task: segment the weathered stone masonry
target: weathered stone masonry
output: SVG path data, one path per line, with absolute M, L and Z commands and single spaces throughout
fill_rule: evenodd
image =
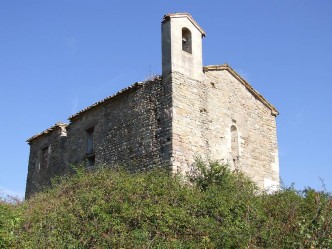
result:
M 162 39 L 163 75 L 145 83 L 137 83 L 71 116 L 69 125 L 60 123 L 29 139 L 30 153 L 26 193 L 27 198 L 49 184 L 52 178 L 57 175 L 62 175 L 70 171 L 71 165 L 85 162 L 88 167 L 96 164 L 125 165 L 134 170 L 145 170 L 155 167 L 166 167 L 174 173 L 186 173 L 197 156 L 209 159 L 221 160 L 242 171 L 252 178 L 261 188 L 278 187 L 279 181 L 279 168 L 275 118 L 279 112 L 231 68 L 227 64 L 203 67 L 202 62 L 202 39 L 205 35 L 204 31 L 187 13 L 167 14 L 162 21 Z
M 70 165 L 76 165 L 85 161 L 89 164 L 89 156 L 93 157 L 96 164 L 122 165 L 131 166 L 134 170 L 141 169 L 148 169 L 156 165 L 169 167 L 170 163 L 171 143 L 171 98 L 170 81 L 157 79 L 144 83 L 137 83 L 126 89 L 70 117 L 70 125 L 58 124 L 42 133 L 27 140 L 31 145 L 27 184 L 26 197 L 50 184 L 50 179 L 56 175 L 61 175 L 70 172 Z M 93 151 L 89 154 L 87 140 L 88 134 L 93 129 Z M 45 147 L 52 148 L 47 152 L 49 156 L 48 163 L 43 163 L 43 152 Z M 61 134 L 60 129 L 65 129 L 67 134 Z
M 258 97 L 254 95 L 229 72 L 233 71 L 228 65 L 206 68 L 204 81 L 195 81 L 181 74 L 174 73 L 173 80 L 173 155 L 175 159 L 175 164 L 185 172 L 197 156 L 201 156 L 207 159 L 216 159 L 221 160 L 244 172 L 257 182 L 260 187 L 269 187 L 274 182 L 279 182 L 278 150 L 277 145 L 275 116 L 277 111 L 269 105 L 264 105 Z M 236 148 L 232 148 L 232 126 L 237 130 L 236 141 Z

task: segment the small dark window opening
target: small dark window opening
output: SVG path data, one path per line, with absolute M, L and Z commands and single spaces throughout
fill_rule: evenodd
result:
M 49 162 L 49 147 L 46 147 L 42 149 L 41 162 L 41 164 L 42 168 L 46 168 L 48 166 Z
M 93 153 L 94 151 L 94 143 L 93 138 L 94 128 L 91 128 L 87 130 L 87 154 Z
M 95 156 L 90 156 L 88 157 L 87 158 L 87 166 L 90 167 L 94 166 L 95 164 Z
M 93 127 L 86 130 L 87 134 L 87 149 L 86 154 L 87 162 L 87 166 L 94 166 L 95 162 L 94 145 L 93 136 L 94 132 L 94 128 Z
M 238 161 L 239 157 L 239 149 L 238 132 L 236 126 L 232 125 L 231 128 L 231 150 L 233 159 L 233 163 L 234 162 Z
M 182 28 L 182 50 L 191 54 L 192 52 L 192 43 L 191 32 L 190 30 L 186 28 Z

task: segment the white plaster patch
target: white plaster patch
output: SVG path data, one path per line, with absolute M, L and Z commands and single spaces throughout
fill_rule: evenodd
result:
M 280 188 L 279 182 L 272 180 L 268 178 L 264 178 L 264 189 L 267 193 L 271 194 L 279 190 Z
M 275 162 L 271 163 L 271 166 L 272 170 L 278 174 L 279 174 L 279 162 L 278 149 L 276 149 L 274 153 L 274 161 Z

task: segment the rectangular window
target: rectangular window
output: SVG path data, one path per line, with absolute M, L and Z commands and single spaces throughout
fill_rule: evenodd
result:
M 91 128 L 87 130 L 87 154 L 89 154 L 94 152 L 94 147 L 93 138 L 94 128 Z
M 93 136 L 94 134 L 94 127 L 93 127 L 86 130 L 87 134 L 87 150 L 86 152 L 87 166 L 90 167 L 95 165 L 95 161 L 94 146 Z
M 87 157 L 87 166 L 90 167 L 94 166 L 95 164 L 95 156 L 94 155 L 92 156 Z
M 46 147 L 42 149 L 41 154 L 41 166 L 42 168 L 46 168 L 48 166 L 49 162 L 49 147 Z

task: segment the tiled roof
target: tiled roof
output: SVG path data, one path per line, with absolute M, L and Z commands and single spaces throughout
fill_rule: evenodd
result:
M 242 83 L 246 88 L 250 92 L 266 106 L 271 110 L 272 115 L 277 116 L 279 113 L 275 107 L 271 104 L 260 94 L 245 80 L 234 70 L 227 64 L 221 65 L 212 65 L 203 67 L 204 72 L 211 71 L 226 70 Z M 123 89 L 112 95 L 87 107 L 73 115 L 68 118 L 71 122 L 72 121 L 79 116 L 79 115 L 104 103 L 107 101 L 112 99 L 131 90 L 135 90 L 139 88 L 145 84 L 142 82 L 137 82 L 132 85 L 128 87 Z M 68 126 L 68 124 L 58 122 L 53 126 L 47 129 L 42 132 L 35 135 L 28 139 L 27 142 L 30 143 L 34 139 L 42 135 L 47 134 L 51 132 L 57 128 L 64 128 Z M 160 79 L 159 76 L 152 81 Z
M 135 90 L 139 88 L 145 84 L 145 82 L 136 82 L 128 87 L 123 89 L 112 95 L 107 97 L 106 98 L 91 105 L 87 107 L 73 115 L 68 118 L 68 120 L 72 121 L 80 115 L 85 112 L 98 106 L 99 106 L 107 101 L 119 96 L 131 90 Z M 33 136 L 26 141 L 29 143 L 34 139 L 42 135 L 47 134 L 59 127 L 61 128 L 66 127 L 69 125 L 67 124 L 59 122 L 53 126 L 44 131 Z M 150 80 L 147 80 L 146 82 L 159 80 L 162 78 L 159 76 L 157 76 Z
M 57 123 L 51 127 L 45 130 L 44 131 L 33 136 L 27 140 L 25 141 L 29 143 L 34 139 L 42 135 L 47 134 L 58 128 L 64 128 L 68 126 L 69 125 L 61 122 L 59 122 Z
M 226 63 L 225 64 L 219 65 L 212 65 L 203 67 L 204 72 L 211 71 L 226 70 L 243 84 L 249 92 L 250 92 L 266 106 L 271 110 L 272 115 L 277 116 L 279 113 L 277 109 L 271 104 L 258 92 L 245 80 L 234 70 Z
M 127 92 L 131 90 L 134 90 L 139 88 L 145 83 L 141 82 L 137 82 L 128 87 L 123 89 L 112 95 L 107 97 L 102 100 L 95 103 L 87 107 L 80 111 L 75 114 L 71 115 L 68 119 L 71 121 L 77 117 L 81 114 L 104 103 L 105 102 Z

